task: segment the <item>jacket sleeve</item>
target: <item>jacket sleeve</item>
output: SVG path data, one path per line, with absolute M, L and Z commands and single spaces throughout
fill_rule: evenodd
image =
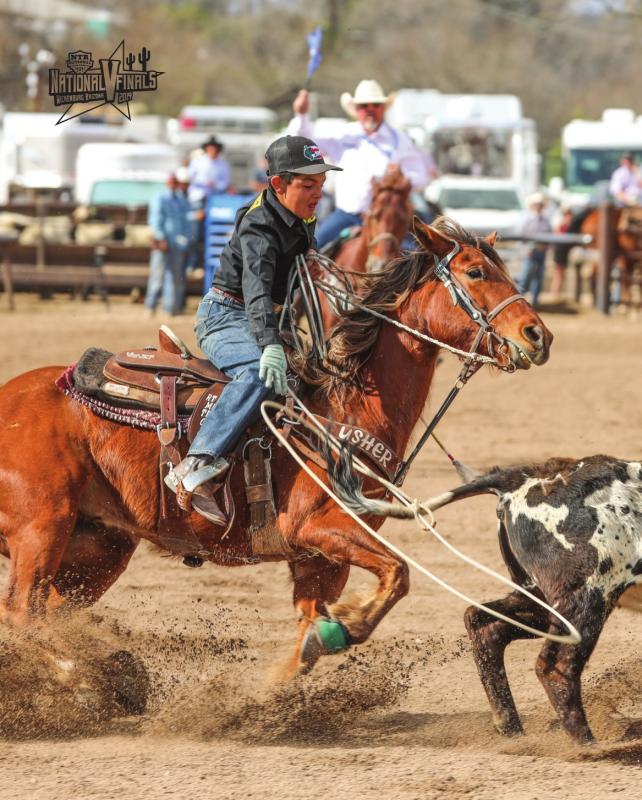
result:
M 243 224 L 239 234 L 243 261 L 242 288 L 249 324 L 259 346 L 263 348 L 270 344 L 280 343 L 277 321 L 273 306 L 272 293 L 277 257 L 277 242 L 274 233 L 268 225 L 253 221 L 249 221 Z
M 414 189 L 420 191 L 429 183 L 430 175 L 429 162 L 425 155 L 412 140 L 404 133 L 399 134 L 401 141 L 396 156 L 400 167 L 403 173 L 410 181 Z M 392 162 L 395 158 L 393 155 Z

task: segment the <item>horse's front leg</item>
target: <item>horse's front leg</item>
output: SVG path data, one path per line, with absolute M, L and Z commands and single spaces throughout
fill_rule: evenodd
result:
M 315 626 L 318 619 L 329 617 L 328 603 L 336 602 L 342 592 L 349 575 L 350 565 L 331 562 L 321 555 L 289 564 L 293 579 L 293 602 L 299 618 L 297 639 L 295 651 L 285 670 L 284 677 L 289 678 L 309 671 L 323 653 L 322 646 L 314 646 Z
M 331 615 L 342 623 L 347 632 L 350 643 L 363 643 L 387 613 L 409 591 L 409 577 L 407 564 L 393 554 L 359 527 L 341 511 L 333 508 L 327 512 L 312 515 L 301 529 L 289 540 L 291 545 L 303 549 L 315 550 L 338 565 L 354 565 L 373 573 L 378 579 L 378 586 L 373 595 L 361 603 L 333 605 L 330 609 Z

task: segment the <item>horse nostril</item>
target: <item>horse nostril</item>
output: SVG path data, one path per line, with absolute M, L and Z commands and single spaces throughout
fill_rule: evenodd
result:
M 543 345 L 544 335 L 543 329 L 539 326 L 535 325 L 532 325 L 524 327 L 523 332 L 524 336 L 531 342 L 535 345 L 539 346 Z

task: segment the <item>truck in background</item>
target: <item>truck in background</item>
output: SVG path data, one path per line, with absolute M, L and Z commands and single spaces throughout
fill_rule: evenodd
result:
M 269 144 L 278 135 L 274 132 L 277 121 L 276 112 L 264 107 L 224 106 L 185 106 L 176 119 L 170 119 L 167 124 L 167 141 L 175 147 L 182 161 L 188 160 L 195 150 L 199 149 L 205 140 L 213 134 L 225 145 L 223 155 L 230 165 L 232 185 L 240 192 L 249 186 Z
M 440 175 L 464 175 L 483 178 L 496 178 L 511 181 L 520 195 L 524 197 L 538 189 L 540 178 L 540 160 L 537 150 L 537 134 L 534 120 L 524 117 L 520 99 L 513 95 L 487 95 L 445 94 L 433 89 L 422 90 L 402 89 L 396 95 L 387 115 L 388 121 L 394 126 L 406 131 L 418 145 L 431 154 Z
M 75 169 L 75 202 L 86 205 L 116 205 L 139 206 L 148 205 L 151 196 L 163 188 L 168 175 L 181 164 L 175 148 L 167 144 L 133 143 L 90 143 L 82 146 L 78 151 Z
M 638 163 L 642 162 L 642 115 L 637 117 L 632 109 L 620 108 L 604 109 L 600 120 L 574 119 L 562 128 L 562 154 L 564 169 L 564 179 L 552 178 L 549 186 L 550 192 L 555 198 L 573 208 L 579 208 L 588 204 L 593 195 L 594 201 L 608 197 L 608 183 L 613 172 L 618 167 L 621 154 L 630 150 Z
M 56 113 L 16 112 L 5 112 L 0 130 L 0 203 L 31 199 L 37 195 L 45 195 L 62 200 L 71 198 L 75 181 L 76 158 L 80 149 L 84 144 L 135 141 L 154 141 L 164 129 L 164 120 L 153 115 L 142 115 L 129 121 L 125 119 L 113 121 L 97 114 L 93 115 L 84 114 L 73 120 L 56 125 L 60 115 Z

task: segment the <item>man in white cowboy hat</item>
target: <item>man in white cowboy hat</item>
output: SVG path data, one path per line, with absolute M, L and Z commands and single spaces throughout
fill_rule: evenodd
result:
M 316 233 L 319 248 L 337 238 L 344 228 L 362 224 L 362 214 L 370 207 L 372 178 L 380 178 L 390 164 L 398 164 L 405 176 L 411 181 L 413 189 L 421 192 L 430 179 L 430 159 L 405 133 L 397 131 L 384 121 L 385 112 L 393 97 L 385 94 L 377 80 L 362 80 L 356 88 L 354 95 L 346 92 L 341 95 L 340 102 L 347 114 L 356 121 L 347 126 L 345 132 L 337 138 L 316 137 L 309 116 L 309 92 L 301 89 L 293 104 L 294 117 L 288 127 L 288 134 L 312 137 L 332 161 L 344 169 L 335 176 L 335 209 L 319 226 Z

